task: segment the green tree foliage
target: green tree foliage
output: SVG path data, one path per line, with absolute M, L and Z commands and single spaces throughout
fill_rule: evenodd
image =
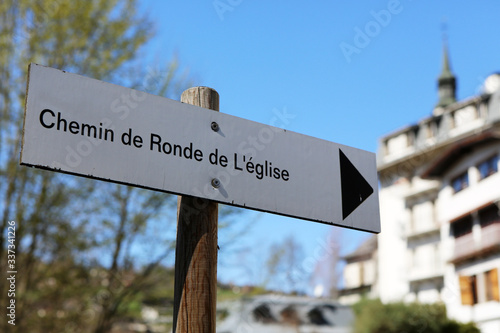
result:
M 116 318 L 131 314 L 131 304 L 135 304 L 142 291 L 158 282 L 155 278 L 155 269 L 172 251 L 172 237 L 168 238 L 168 232 L 175 234 L 175 215 L 170 224 L 158 218 L 165 215 L 165 209 L 175 206 L 175 198 L 165 194 L 95 181 L 19 166 L 26 81 L 28 64 L 32 62 L 143 90 L 154 94 L 179 96 L 182 89 L 187 87 L 186 78 L 179 74 L 179 65 L 175 58 L 163 69 L 141 69 L 135 57 L 151 36 L 152 26 L 148 20 L 137 13 L 135 0 L 2 0 L 0 6 L 0 271 L 7 272 L 7 246 L 15 244 L 16 260 L 16 326 L 9 325 L 4 319 L 0 323 L 0 332 L 108 332 Z M 6 279 L 0 279 L 0 307 L 6 310 L 8 285 Z M 16 221 L 16 242 L 7 239 L 8 221 Z
M 384 304 L 379 300 L 362 300 L 354 306 L 355 318 L 353 333 L 397 333 L 401 332 L 412 333 L 479 333 L 479 329 L 472 323 L 464 324 L 448 319 L 444 305 L 440 304 L 402 303 L 403 302 Z

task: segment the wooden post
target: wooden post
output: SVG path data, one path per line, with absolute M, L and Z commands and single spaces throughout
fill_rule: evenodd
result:
M 188 196 L 179 196 L 178 203 L 177 235 L 176 248 L 173 332 L 182 333 L 215 333 L 216 312 L 217 276 L 217 242 L 218 204 L 212 201 Z M 182 92 L 181 101 L 213 110 L 219 112 L 219 94 L 214 90 L 207 87 L 194 87 Z M 200 183 L 200 187 L 206 185 Z

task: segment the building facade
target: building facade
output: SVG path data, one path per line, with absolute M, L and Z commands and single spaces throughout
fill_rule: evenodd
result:
M 377 236 L 373 235 L 365 241 L 355 250 L 342 258 L 346 264 L 343 270 L 343 279 L 344 283 L 343 287 L 339 292 L 339 300 L 342 304 L 351 305 L 361 300 L 362 297 L 372 298 L 377 296 L 377 253 Z
M 377 264 L 376 285 L 372 287 L 374 294 L 384 302 L 397 301 L 444 302 L 450 317 L 463 321 L 475 321 L 484 333 L 500 333 L 500 297 L 499 293 L 500 249 L 500 176 L 499 170 L 500 142 L 500 74 L 493 74 L 486 79 L 483 91 L 480 95 L 460 101 L 455 98 L 456 80 L 450 68 L 447 52 L 445 48 L 442 72 L 438 80 L 438 90 L 439 100 L 431 115 L 414 125 L 405 127 L 381 138 L 377 158 L 380 186 L 380 207 L 382 231 L 378 236 L 377 255 L 372 258 Z

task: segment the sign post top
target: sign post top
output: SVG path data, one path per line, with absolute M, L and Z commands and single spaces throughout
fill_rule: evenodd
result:
M 329 224 L 373 232 L 380 232 L 376 167 L 375 154 L 218 112 L 209 112 L 199 107 L 31 63 L 29 74 L 21 164 L 177 194 L 204 198 L 227 204 Z

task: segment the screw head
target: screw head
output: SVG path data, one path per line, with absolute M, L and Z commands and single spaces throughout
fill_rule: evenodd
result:
M 218 126 L 217 122 L 212 122 L 211 125 L 211 129 L 216 132 L 219 130 L 219 124 Z
M 220 182 L 221 181 L 216 178 L 213 178 L 211 182 L 211 185 L 215 188 L 219 188 L 221 184 Z

